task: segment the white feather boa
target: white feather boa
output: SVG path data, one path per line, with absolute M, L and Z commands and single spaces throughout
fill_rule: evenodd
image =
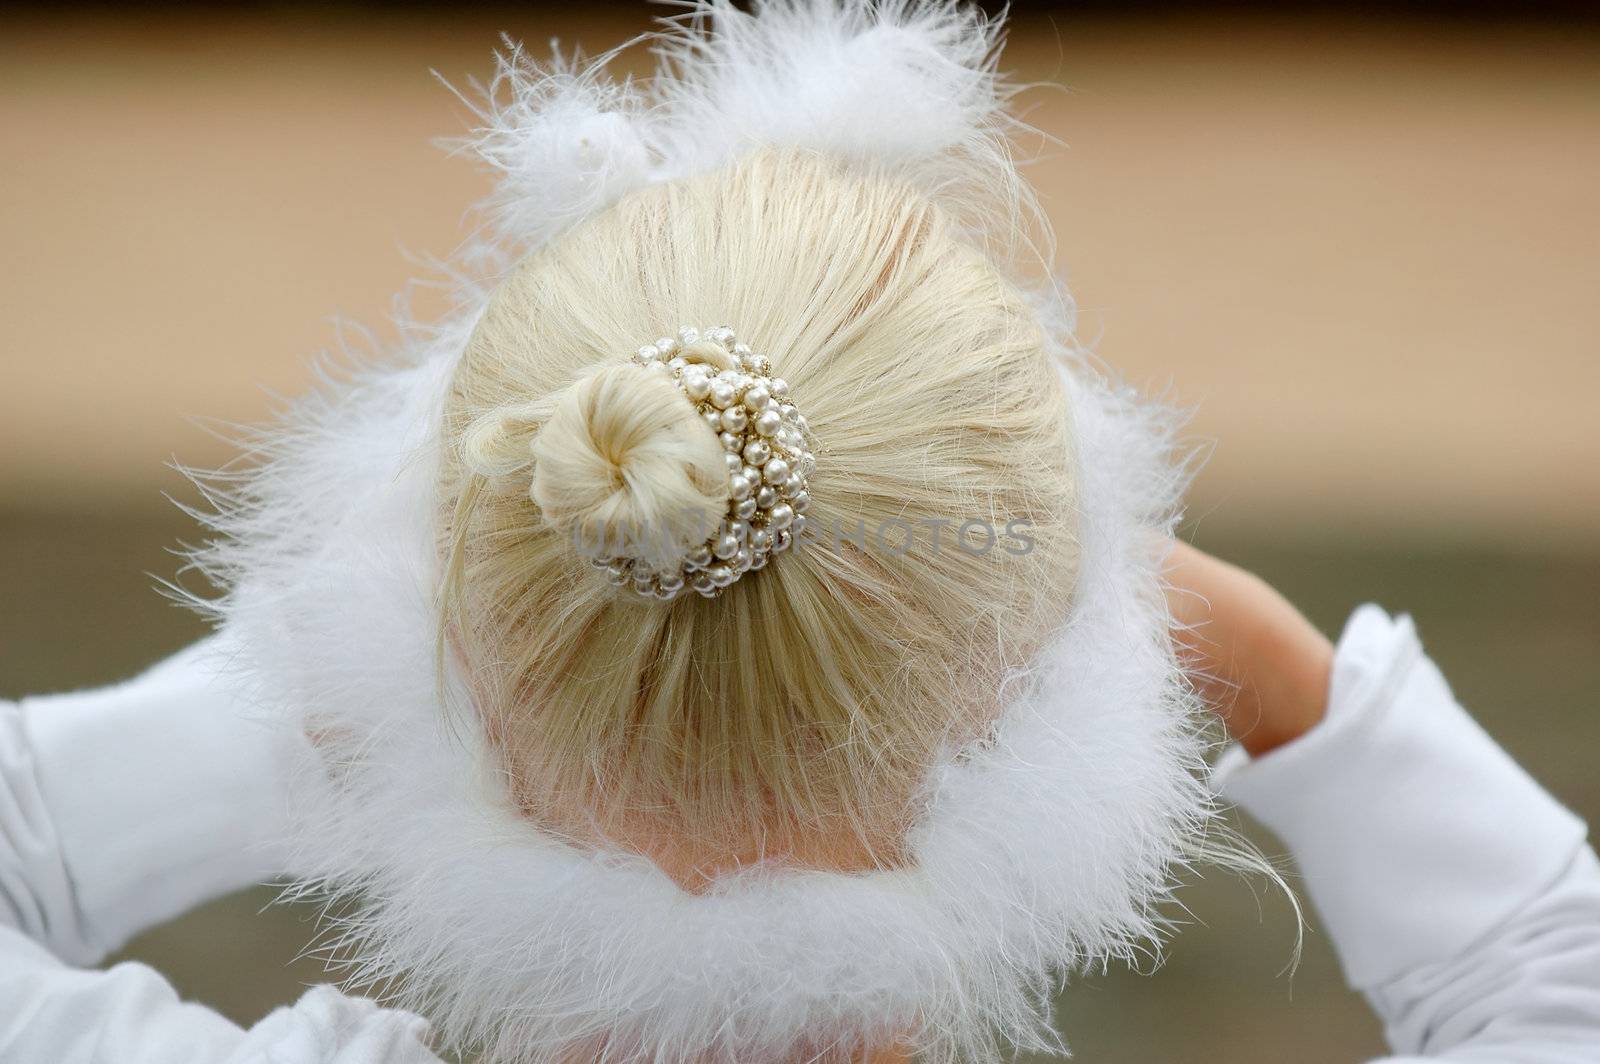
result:
M 437 331 L 413 334 L 397 360 L 355 374 L 294 405 L 213 520 L 225 534 L 199 561 L 230 590 L 214 608 L 245 644 L 261 696 L 305 754 L 294 787 L 301 875 L 345 901 L 336 926 L 362 978 L 396 976 L 396 999 L 429 1015 L 453 1041 L 483 1045 L 493 1059 L 549 1061 L 586 1042 L 608 1060 L 764 1062 L 804 1048 L 906 1036 L 929 1060 L 993 1060 L 1001 1040 L 1044 1051 L 1061 1048 L 1048 1019 L 1048 999 L 1061 975 L 1136 952 L 1161 930 L 1157 908 L 1209 811 L 1192 708 L 1170 651 L 1157 564 L 1184 479 L 1171 459 L 1170 418 L 1108 384 L 1064 346 L 1081 486 L 1082 577 L 1070 618 L 1028 693 L 1004 711 L 994 744 L 953 755 L 932 771 L 906 869 L 859 875 L 751 869 L 690 896 L 643 857 L 581 851 L 541 834 L 514 810 L 495 758 L 471 714 L 441 711 L 435 667 L 434 489 L 443 390 L 481 304 L 481 294 Z M 607 83 L 595 69 L 538 71 L 511 55 L 475 146 L 502 174 L 493 247 L 505 258 L 537 245 L 636 186 L 714 164 L 754 144 L 804 145 L 913 180 L 978 227 L 989 203 L 1016 206 L 1017 184 L 1004 147 L 1003 91 L 992 72 L 993 28 L 944 4 L 782 1 L 746 16 L 717 1 L 661 43 L 670 69 L 650 90 Z M 458 677 L 445 677 L 446 694 L 463 699 Z

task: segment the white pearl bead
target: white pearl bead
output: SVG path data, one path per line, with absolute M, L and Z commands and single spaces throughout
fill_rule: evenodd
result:
M 787 396 L 789 392 L 789 384 L 784 378 L 772 378 L 770 382 L 770 391 L 773 396 L 781 399 Z
M 753 358 L 753 371 L 764 376 L 769 374 L 771 370 L 771 362 L 766 356 L 758 355 Z
M 744 447 L 743 454 L 746 461 L 752 465 L 760 466 L 765 464 L 771 456 L 771 449 L 769 444 L 761 440 L 753 440 Z
M 675 593 L 683 587 L 684 582 L 682 576 L 678 574 L 666 574 L 658 577 L 658 584 L 665 591 Z
M 793 535 L 798 536 L 803 532 L 807 524 L 807 518 L 802 515 L 797 514 L 793 519 L 790 531 Z
M 712 405 L 720 409 L 724 409 L 730 406 L 735 400 L 735 391 L 733 385 L 727 381 L 719 379 L 711 384 L 709 391 L 709 397 Z
M 724 449 L 730 453 L 737 453 L 742 442 L 742 437 L 736 435 L 728 432 L 722 432 L 720 435 L 720 441 Z
M 785 531 L 780 531 L 775 536 L 773 548 L 773 553 L 780 553 L 788 549 L 792 542 L 792 538 L 789 532 Z
M 716 565 L 706 572 L 715 587 L 722 588 L 731 585 L 737 576 L 728 565 Z
M 743 464 L 740 456 L 732 453 L 725 453 L 724 457 L 730 476 L 736 476 L 743 472 Z
M 732 432 L 742 432 L 748 425 L 748 414 L 743 407 L 734 405 L 723 411 L 721 415 L 721 421 L 724 428 Z
M 781 425 L 781 417 L 776 411 L 766 410 L 757 417 L 755 425 L 757 432 L 764 437 L 770 437 L 777 433 Z
M 606 566 L 606 576 L 609 582 L 620 586 L 629 581 L 629 572 L 627 566 L 620 564 L 614 564 Z
M 790 475 L 791 471 L 789 464 L 786 460 L 780 457 L 774 457 L 763 465 L 763 478 L 768 484 L 777 485 L 786 481 Z
M 804 514 L 809 507 L 811 499 L 807 491 L 802 490 L 794 494 L 790 502 L 791 505 L 797 514 Z
M 657 349 L 652 345 L 644 345 L 639 348 L 636 353 L 636 359 L 641 362 L 649 362 L 657 360 L 659 353 Z
M 727 533 L 733 536 L 741 543 L 746 542 L 751 533 L 751 528 L 749 524 L 742 520 L 736 519 L 728 522 L 726 527 Z
M 752 486 L 759 486 L 761 482 L 761 473 L 758 467 L 747 464 L 743 466 L 742 471 L 745 477 L 750 480 Z
M 657 340 L 655 344 L 659 355 L 663 357 L 668 357 L 676 353 L 680 349 L 679 341 L 674 337 L 664 337 Z
M 759 508 L 763 510 L 769 509 L 777 503 L 779 498 L 777 493 L 772 487 L 762 486 L 756 494 L 756 501 Z
M 765 407 L 771 396 L 767 386 L 758 383 L 751 386 L 745 393 L 743 399 L 745 405 L 752 412 L 759 412 Z
M 698 329 L 693 327 L 685 326 L 680 329 L 678 335 L 678 339 L 683 346 L 688 346 L 697 343 L 700 339 L 700 333 Z
M 755 489 L 752 482 L 740 472 L 739 474 L 731 477 L 729 483 L 729 492 L 730 498 L 737 502 L 749 499 Z
M 769 550 L 773 540 L 772 533 L 764 528 L 754 529 L 751 535 L 750 544 L 752 549 L 759 554 Z
M 741 548 L 734 557 L 733 562 L 734 568 L 738 571 L 742 572 L 750 568 L 754 555 L 748 548 Z
M 713 555 L 709 546 L 705 544 L 700 544 L 690 550 L 685 558 L 691 566 L 702 569 L 710 565 L 713 560 Z
M 737 517 L 747 520 L 755 515 L 758 509 L 755 497 L 748 497 L 735 503 L 733 510 Z
M 794 496 L 804 490 L 805 483 L 802 477 L 797 472 L 791 474 L 785 482 L 782 488 L 783 493 L 787 496 Z
M 769 528 L 781 531 L 789 527 L 794 522 L 795 514 L 791 506 L 785 503 L 776 504 L 769 512 L 767 520 Z
M 732 557 L 737 551 L 740 545 L 738 539 L 731 535 L 723 535 L 718 537 L 712 548 L 713 553 L 717 559 L 724 560 Z
M 704 401 L 709 395 L 711 390 L 711 380 L 705 373 L 691 369 L 683 375 L 683 383 L 685 394 L 692 400 L 696 402 Z
M 699 592 L 704 593 L 714 589 L 714 585 L 708 573 L 700 572 L 692 576 L 690 582 L 690 586 Z
M 765 567 L 768 561 L 768 554 L 756 554 L 751 565 L 751 571 L 756 571 Z

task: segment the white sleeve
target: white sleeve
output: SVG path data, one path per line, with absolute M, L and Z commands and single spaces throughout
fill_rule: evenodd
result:
M 1337 647 L 1326 720 L 1302 738 L 1253 761 L 1236 747 L 1223 754 L 1213 777 L 1223 794 L 1269 826 L 1290 848 L 1352 987 L 1363 993 L 1382 1021 L 1396 1061 L 1407 1060 L 1548 1064 L 1600 1061 L 1600 863 L 1586 841 L 1586 826 L 1542 789 L 1458 706 L 1438 668 L 1424 655 L 1409 618 L 1394 620 L 1370 604 L 1354 613 Z
M 155 1064 L 237 1064 L 269 1060 L 277 1064 L 438 1064 L 425 1045 L 426 1023 L 419 1018 L 320 986 L 247 1030 L 202 1006 L 182 1002 L 158 972 L 130 962 L 102 971 L 71 966 L 93 964 L 134 934 L 209 898 L 267 879 L 282 867 L 273 844 L 284 828 L 279 746 L 254 719 L 229 677 L 227 641 L 215 636 L 122 685 L 0 704 L 0 1064 Z

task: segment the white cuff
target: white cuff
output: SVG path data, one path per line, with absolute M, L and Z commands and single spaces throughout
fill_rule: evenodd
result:
M 1378 985 L 1418 965 L 1450 959 L 1512 915 L 1567 868 L 1585 837 L 1585 825 L 1544 791 L 1458 706 L 1437 667 L 1424 655 L 1409 617 L 1393 620 L 1376 606 L 1366 604 L 1351 617 L 1337 647 L 1326 719 L 1305 736 L 1254 761 L 1235 746 L 1220 758 L 1212 779 L 1222 794 L 1270 827 L 1292 851 L 1312 900 L 1332 937 L 1350 984 L 1359 989 Z
M 275 846 L 287 826 L 281 743 L 274 740 L 266 724 L 253 719 L 230 668 L 227 638 L 214 635 L 129 681 L 100 689 L 24 699 L 20 704 L 41 790 L 57 835 L 82 922 L 81 940 L 105 954 L 135 934 L 203 901 L 269 878 L 283 869 Z M 76 956 L 67 959 L 84 964 L 98 957 Z

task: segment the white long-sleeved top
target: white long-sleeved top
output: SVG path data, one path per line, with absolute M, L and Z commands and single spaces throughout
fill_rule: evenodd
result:
M 1438 668 L 1426 657 L 1409 618 L 1392 619 L 1370 604 L 1353 613 L 1336 650 L 1326 719 L 1307 735 L 1253 762 L 1236 746 L 1219 761 L 1213 776 L 1223 794 L 1269 826 L 1288 844 L 1352 987 L 1362 992 L 1381 1020 L 1395 1055 L 1382 1064 L 1419 1060 L 1508 1064 L 1573 1064 L 1600 1061 L 1600 862 L 1586 840 L 1586 825 L 1543 790 L 1459 707 Z
M 1600 868 L 1580 820 L 1557 804 L 1472 722 L 1422 651 L 1410 623 L 1369 606 L 1354 614 L 1337 649 L 1327 717 L 1313 732 L 1255 762 L 1233 749 L 1216 766 L 1220 790 L 1273 828 L 1291 849 L 1351 981 L 1379 1012 L 1397 1056 L 1385 1061 L 1600 1062 Z M 0 1064 L 214 1064 L 433 1064 L 423 1019 L 320 986 L 246 1030 L 201 1006 L 182 1002 L 161 975 L 141 964 L 88 968 L 127 938 L 208 898 L 272 877 L 284 864 L 269 842 L 283 834 L 282 768 L 244 700 L 229 692 L 226 639 L 215 636 L 127 683 L 99 690 L 0 703 Z

